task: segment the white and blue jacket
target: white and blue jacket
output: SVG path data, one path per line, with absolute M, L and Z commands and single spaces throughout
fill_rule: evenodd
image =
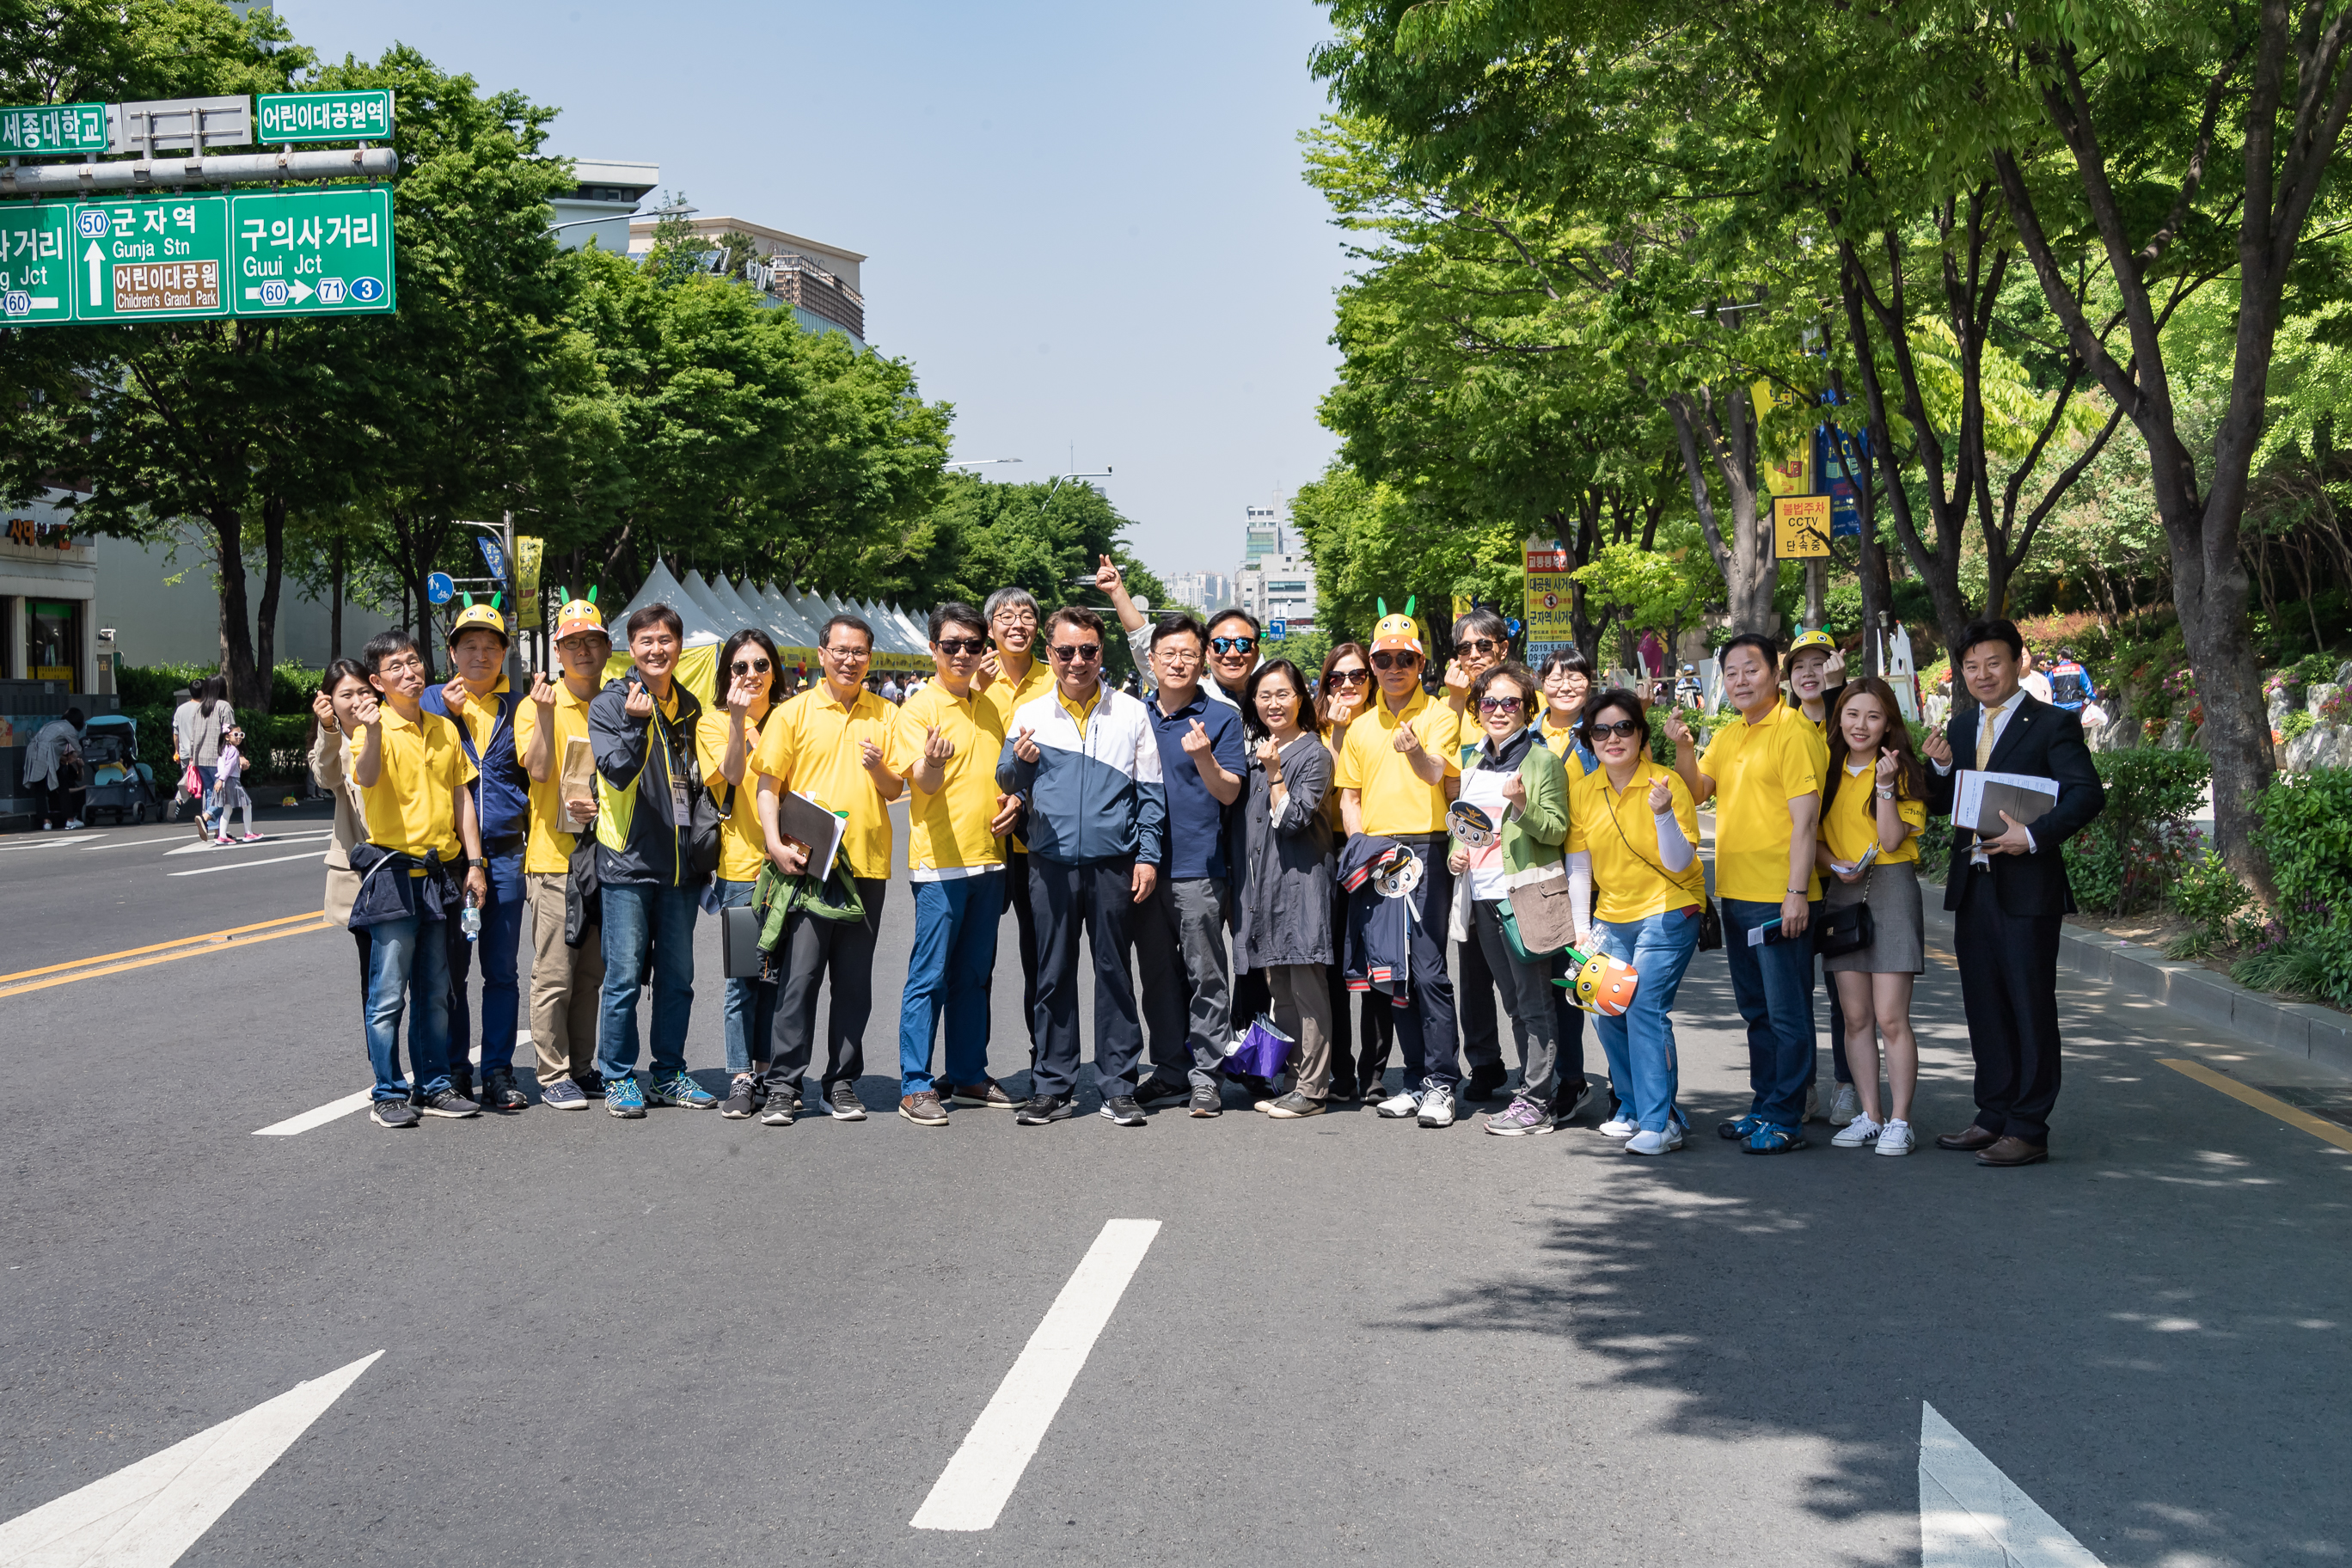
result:
M 1023 799 L 1027 812 L 1019 831 L 1032 856 L 1066 865 L 1126 859 L 1156 864 L 1162 860 L 1168 811 L 1159 747 L 1147 712 L 1139 700 L 1106 685 L 1082 734 L 1054 689 L 1020 706 L 1010 717 L 995 775 L 1001 788 Z M 1015 749 L 1022 730 L 1029 730 L 1041 755 L 1035 763 L 1023 763 Z

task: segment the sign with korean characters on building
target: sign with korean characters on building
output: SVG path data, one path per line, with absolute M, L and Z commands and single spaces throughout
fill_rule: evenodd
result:
M 384 89 L 257 95 L 256 141 L 270 144 L 300 142 L 390 140 L 393 119 L 393 95 Z
M 102 102 L 0 107 L 0 154 L 21 157 L 107 152 L 109 148 L 106 107 Z
M 65 204 L 0 206 L 0 324 L 17 326 L 68 321 L 73 319 L 71 215 Z
M 221 196 L 173 196 L 77 203 L 71 205 L 75 320 L 127 322 L 225 317 L 231 313 L 226 287 L 229 268 L 228 198 Z
M 395 310 L 390 190 L 378 187 L 328 187 L 228 196 L 235 278 L 235 314 L 245 316 L 389 313 Z

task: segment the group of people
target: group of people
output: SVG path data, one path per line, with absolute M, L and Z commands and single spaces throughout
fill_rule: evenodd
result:
M 649 1104 L 709 1109 L 781 1127 L 811 1111 L 858 1121 L 879 925 L 898 852 L 890 808 L 903 801 L 914 921 L 898 1022 L 898 1116 L 936 1129 L 958 1108 L 1008 1110 L 1025 1126 L 1077 1114 L 1081 941 L 1094 989 L 1092 1081 L 1104 1119 L 1138 1126 L 1155 1104 L 1220 1116 L 1234 1088 L 1276 1121 L 1352 1103 L 1436 1129 L 1469 1101 L 1506 1100 L 1482 1124 L 1498 1137 L 1549 1133 L 1593 1102 L 1583 1036 L 1588 1015 L 1608 1065 L 1609 1110 L 1598 1128 L 1637 1156 L 1683 1146 L 1674 1004 L 1696 952 L 1722 944 L 1750 1046 L 1752 1104 L 1717 1131 L 1759 1155 L 1799 1150 L 1818 1108 L 1813 993 L 1817 945 L 1832 989 L 1836 1144 L 1908 1153 L 1918 1065 L 1907 1012 L 1925 952 L 1917 861 L 1927 812 L 1953 810 L 1956 752 L 1982 771 L 2047 771 L 2061 783 L 2056 809 L 1998 837 L 1957 832 L 1948 883 L 1978 1065 L 1977 1122 L 1937 1141 L 2000 1165 L 2043 1158 L 2058 1081 L 2053 923 L 2067 903 L 2058 846 L 2100 808 L 2074 718 L 2019 692 L 2019 637 L 2006 621 L 1972 626 L 1955 658 L 1979 706 L 1918 752 L 1886 683 L 1863 677 L 1832 689 L 1829 638 L 1735 636 L 1720 656 L 1731 714 L 1702 748 L 1685 716 L 1610 686 L 1572 649 L 1525 668 L 1491 610 L 1463 616 L 1438 680 L 1409 605 L 1308 671 L 1270 651 L 1245 611 L 1144 616 L 1106 557 L 1095 579 L 1115 612 L 1040 607 L 1020 588 L 931 612 L 933 674 L 893 705 L 866 686 L 874 634 L 852 614 L 823 626 L 818 683 L 780 701 L 782 659 L 764 631 L 739 630 L 722 647 L 710 710 L 675 678 L 683 626 L 666 605 L 637 609 L 622 628 L 627 671 L 607 679 L 614 643 L 593 602 L 564 604 L 554 629 L 560 672 L 509 685 L 506 626 L 487 605 L 457 616 L 446 683 L 428 686 L 422 650 L 395 630 L 326 673 L 311 768 L 338 803 L 328 901 L 356 936 L 378 1123 L 525 1109 L 515 1078 L 523 909 L 533 929 L 528 1009 L 541 1104 L 641 1118 Z M 724 997 L 727 1092 L 714 1095 L 687 1071 L 697 916 L 736 908 L 757 931 L 758 963 L 730 963 Z M 992 981 L 1005 913 L 1013 916 L 1032 1070 L 1018 1096 L 988 1074 Z M 1572 971 L 1596 957 L 1633 972 L 1631 1003 L 1586 1014 L 1572 999 Z M 1147 679 L 1140 698 L 1105 680 L 1107 637 L 1117 630 Z M 1698 855 L 1700 806 L 1715 812 L 1716 899 Z M 467 977 L 483 969 L 478 1079 Z M 650 990 L 650 1069 L 640 1074 L 639 1010 Z M 1653 760 L 1653 722 L 1674 742 L 1674 765 Z

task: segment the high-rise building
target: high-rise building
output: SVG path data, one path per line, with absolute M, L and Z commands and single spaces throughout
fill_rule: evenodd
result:
M 1244 568 L 1237 577 L 1235 601 L 1264 623 L 1286 622 L 1288 629 L 1301 632 L 1314 629 L 1316 607 L 1315 573 L 1311 561 L 1305 556 L 1276 552 Z
M 1243 564 L 1244 568 L 1257 566 L 1264 558 L 1283 553 L 1282 531 L 1276 509 L 1270 505 L 1263 506 L 1251 505 L 1245 508 L 1245 537 Z
M 1166 579 L 1171 603 L 1206 613 L 1233 603 L 1232 580 L 1225 574 L 1216 573 L 1192 572 Z

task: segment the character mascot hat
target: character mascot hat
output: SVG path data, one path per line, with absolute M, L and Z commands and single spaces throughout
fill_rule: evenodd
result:
M 476 604 L 471 594 L 464 595 L 464 606 L 451 626 L 448 640 L 453 646 L 463 631 L 477 627 L 491 631 L 505 644 L 511 644 L 506 626 L 498 607 L 502 596 L 493 595 L 488 603 Z
M 1375 600 L 1381 615 L 1375 625 L 1371 647 L 1373 650 L 1404 650 L 1423 658 L 1426 657 L 1413 616 L 1415 598 L 1409 597 L 1403 612 L 1392 614 L 1387 611 L 1384 598 Z
M 562 602 L 556 616 L 556 638 L 558 642 L 576 634 L 590 633 L 604 636 L 609 643 L 610 634 L 594 602 L 597 590 L 592 587 L 584 598 L 569 598 L 567 590 L 558 587 L 558 596 Z

